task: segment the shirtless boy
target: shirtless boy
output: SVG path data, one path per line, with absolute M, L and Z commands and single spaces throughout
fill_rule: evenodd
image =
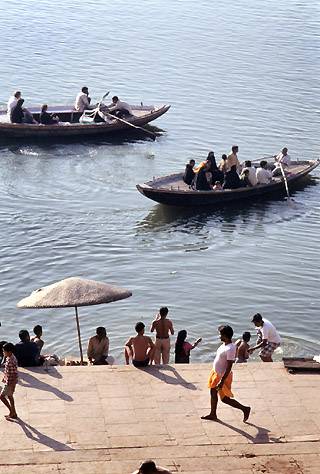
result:
M 174 332 L 172 321 L 166 318 L 168 313 L 168 307 L 161 307 L 158 315 L 156 319 L 152 323 L 150 331 L 152 332 L 156 331 L 155 351 L 154 360 L 155 364 L 161 364 L 161 355 L 162 357 L 162 364 L 169 364 L 170 352 L 170 344 L 169 331 L 173 336 Z
M 130 338 L 127 342 L 125 346 L 125 356 L 126 364 L 129 365 L 130 358 L 132 358 L 132 364 L 136 367 L 145 367 L 152 363 L 154 352 L 154 344 L 151 338 L 144 335 L 145 326 L 143 322 L 138 322 L 135 327 L 136 333 L 137 331 L 137 336 Z

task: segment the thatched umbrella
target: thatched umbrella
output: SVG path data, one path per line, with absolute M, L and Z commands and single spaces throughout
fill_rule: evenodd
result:
M 31 308 L 29 309 L 75 307 L 75 311 L 77 327 L 81 364 L 83 363 L 83 358 L 78 311 L 78 306 L 86 306 L 112 302 L 130 297 L 133 294 L 128 290 L 101 282 L 85 279 L 78 277 L 70 277 L 50 285 L 38 289 L 32 292 L 31 295 L 19 301 L 17 305 L 20 308 Z

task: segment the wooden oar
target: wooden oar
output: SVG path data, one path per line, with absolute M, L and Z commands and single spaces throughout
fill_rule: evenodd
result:
M 286 176 L 281 162 L 279 162 L 279 166 L 281 170 L 282 175 L 284 180 L 285 186 L 286 191 L 288 199 L 288 203 L 291 203 L 291 198 L 290 196 L 288 184 Z
M 133 128 L 138 129 L 150 135 L 155 140 L 157 136 L 155 133 L 148 130 L 144 128 L 133 124 L 123 119 L 109 113 L 105 112 L 103 112 L 105 115 L 113 119 L 115 119 L 126 124 L 127 125 Z

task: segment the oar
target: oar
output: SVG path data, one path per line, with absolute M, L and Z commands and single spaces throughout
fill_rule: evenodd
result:
M 288 199 L 288 203 L 291 203 L 291 198 L 290 196 L 288 184 L 286 176 L 281 162 L 279 162 L 279 166 L 284 180 L 285 186 L 286 191 Z
M 115 119 L 126 124 L 127 125 L 133 128 L 141 130 L 146 133 L 152 136 L 154 140 L 155 140 L 157 136 L 155 133 L 148 130 L 144 128 L 133 124 L 123 119 L 109 113 L 105 112 L 103 112 L 104 114 L 113 119 Z

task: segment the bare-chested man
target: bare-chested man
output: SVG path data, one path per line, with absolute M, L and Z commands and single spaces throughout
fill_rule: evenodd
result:
M 152 323 L 151 328 L 151 332 L 156 331 L 155 352 L 154 356 L 154 360 L 155 364 L 161 364 L 161 355 L 162 357 L 162 364 L 169 364 L 170 352 L 170 344 L 169 331 L 173 336 L 174 332 L 172 321 L 166 318 L 168 313 L 168 307 L 161 307 L 158 315 L 156 319 Z
M 130 358 L 132 358 L 132 364 L 136 367 L 145 367 L 152 363 L 153 359 L 154 351 L 154 344 L 151 338 L 144 335 L 145 326 L 143 322 L 138 322 L 135 327 L 136 333 L 137 331 L 137 336 L 130 338 L 127 342 L 125 346 L 125 356 L 126 364 L 129 365 Z

